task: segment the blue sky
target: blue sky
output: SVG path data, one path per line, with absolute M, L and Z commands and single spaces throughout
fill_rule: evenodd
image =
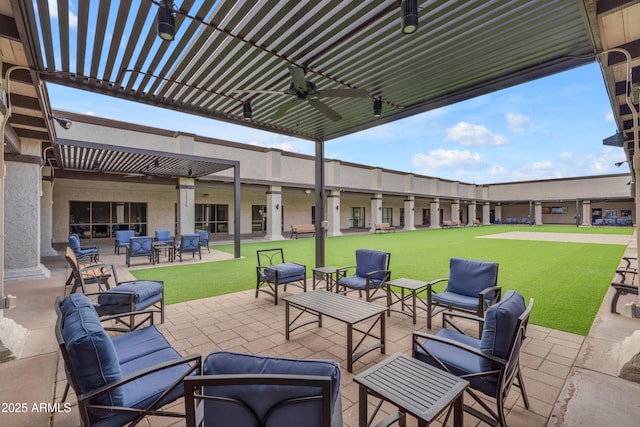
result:
M 531 82 L 330 141 L 325 142 L 325 154 L 328 158 L 478 184 L 621 173 L 627 172 L 626 167 L 616 168 L 614 162 L 625 160 L 623 148 L 602 145 L 602 140 L 616 132 L 615 124 L 599 66 L 595 63 Z M 312 142 L 149 106 L 50 84 L 48 88 L 53 108 L 239 142 L 313 155 L 315 146 Z

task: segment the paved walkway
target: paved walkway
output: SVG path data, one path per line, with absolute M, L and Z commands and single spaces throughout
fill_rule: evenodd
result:
M 507 401 L 509 426 L 597 426 L 601 425 L 636 426 L 640 415 L 640 385 L 617 378 L 618 351 L 620 342 L 640 326 L 640 320 L 608 314 L 608 307 L 612 293 L 608 291 L 588 338 L 534 325 L 529 325 L 528 336 L 520 359 L 531 406 L 526 410 L 517 389 L 512 390 Z M 321 328 L 311 326 L 293 333 L 290 342 L 284 339 L 284 304 L 274 305 L 273 300 L 262 294 L 256 300 L 253 290 L 166 306 L 166 322 L 159 327 L 176 348 L 186 355 L 198 353 L 204 356 L 213 351 L 221 349 L 262 354 L 335 359 L 341 363 L 344 426 L 357 426 L 357 387 L 352 380 L 354 375 L 347 372 L 345 356 L 346 326 L 327 318 Z M 68 272 L 62 256 L 44 260 L 53 273 L 51 279 L 8 283 L 5 291 L 18 296 L 18 306 L 5 314 L 30 331 L 21 359 L 0 364 L 0 424 L 14 426 L 75 426 L 79 424 L 75 396 L 71 395 L 67 401 L 72 403 L 69 411 L 63 406 L 51 417 L 47 406 L 59 401 L 65 381 L 53 333 L 55 315 L 52 307 L 56 297 L 64 293 L 64 283 Z M 425 314 L 418 315 L 418 325 L 413 325 L 410 318 L 393 312 L 387 322 L 387 347 L 386 356 L 374 351 L 354 364 L 355 374 L 396 352 L 410 353 L 410 334 L 417 329 L 427 330 Z M 118 263 L 121 280 L 125 280 L 124 256 L 105 255 L 111 251 L 106 246 L 102 251 L 104 261 Z M 148 425 L 184 425 L 182 421 L 153 418 Z M 10 403 L 26 403 L 26 413 L 16 413 Z M 205 252 L 203 261 L 227 256 L 213 250 L 211 256 Z M 464 426 L 478 426 L 478 421 L 467 415 Z M 627 296 L 620 299 L 619 308 L 632 299 Z M 289 286 L 289 292 L 299 291 Z M 410 420 L 410 426 L 415 426 L 415 420 Z M 635 247 L 628 250 L 635 255 Z

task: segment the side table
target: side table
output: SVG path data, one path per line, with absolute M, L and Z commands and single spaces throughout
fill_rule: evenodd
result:
M 368 418 L 367 410 L 368 406 L 368 396 L 373 396 L 390 403 L 398 408 L 398 413 L 390 415 L 387 419 L 404 419 L 407 413 L 417 418 L 419 427 L 427 426 L 449 408 L 453 407 L 455 427 L 463 427 L 463 393 L 470 383 L 465 380 L 413 358 L 407 356 L 401 353 L 397 353 L 360 374 L 354 376 L 354 381 L 359 384 L 359 427 L 369 427 L 381 406 L 377 405 L 374 413 Z
M 422 299 L 416 297 L 421 292 L 426 290 L 428 285 L 427 282 L 412 279 L 400 278 L 386 282 L 385 284 L 387 292 L 387 304 L 390 312 L 392 310 L 391 306 L 397 302 L 401 302 L 401 310 L 394 310 L 412 317 L 413 321 L 413 324 L 416 324 L 416 317 L 418 308 L 428 311 L 427 303 Z M 392 288 L 393 287 L 399 288 L 400 294 Z M 418 300 L 424 307 L 416 305 Z M 406 303 L 410 298 L 411 304 Z M 408 291 L 407 295 L 404 291 Z
M 334 266 L 326 266 L 324 267 L 317 267 L 312 269 L 312 275 L 313 289 L 315 290 L 317 286 L 319 287 L 321 281 L 325 281 L 325 286 L 327 291 L 332 292 L 335 284 L 337 290 L 337 276 L 338 268 Z

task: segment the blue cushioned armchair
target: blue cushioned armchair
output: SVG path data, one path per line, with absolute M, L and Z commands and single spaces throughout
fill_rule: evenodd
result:
M 95 245 L 81 246 L 80 239 L 77 234 L 72 234 L 69 238 L 69 246 L 73 251 L 75 255 L 79 261 L 89 260 L 93 262 L 97 262 L 99 258 L 99 248 Z
M 163 229 L 164 230 L 156 230 L 155 233 L 155 241 L 160 242 L 170 243 L 174 243 L 174 238 L 171 234 L 171 232 L 172 231 Z
M 120 254 L 120 248 L 124 247 L 125 249 L 129 244 L 130 238 L 135 236 L 135 230 L 116 230 L 115 235 L 116 235 L 115 242 L 114 253 Z
M 519 356 L 534 301 L 531 298 L 527 308 L 523 296 L 509 289 L 505 294 L 503 299 L 487 309 L 485 319 L 467 314 L 447 313 L 447 317 L 461 317 L 478 321 L 484 329 L 481 340 L 454 330 L 442 328 L 435 335 L 418 332 L 413 333 L 412 349 L 413 357 L 470 381 L 470 385 L 466 392 L 487 412 L 481 412 L 475 408 L 466 405 L 464 410 L 491 425 L 507 426 L 504 410 L 506 397 L 514 385 L 520 389 L 525 407 L 530 407 L 519 365 Z M 476 392 L 489 396 L 496 400 L 496 409 L 489 406 L 486 400 Z
M 192 253 L 192 257 L 195 257 L 196 252 L 198 254 L 200 259 L 201 259 L 200 236 L 199 234 L 181 234 L 179 243 L 176 247 L 176 251 L 180 259 L 180 262 L 182 262 L 182 255 L 188 253 Z
M 497 286 L 498 272 L 498 264 L 494 262 L 482 261 L 457 258 L 450 258 L 449 277 L 435 280 L 428 283 L 427 290 L 427 306 L 428 310 L 427 327 L 431 329 L 432 317 L 439 313 L 449 310 L 456 310 L 474 314 L 479 317 L 483 317 L 486 308 L 500 300 L 501 292 L 501 287 Z M 444 281 L 448 283 L 443 292 L 438 293 L 433 289 L 433 285 Z M 478 334 L 482 334 L 482 326 L 480 325 Z M 443 327 L 445 318 L 443 315 Z
M 209 242 L 209 235 L 208 231 L 204 230 L 195 230 L 195 234 L 196 233 L 200 235 L 200 240 L 199 242 L 200 246 L 206 248 L 209 253 L 210 253 Z
M 385 283 L 391 279 L 391 271 L 389 270 L 390 260 L 390 253 L 375 250 L 363 249 L 357 249 L 355 254 L 356 258 L 356 265 L 339 268 L 337 273 L 338 281 L 337 287 L 339 292 L 345 293 L 357 290 L 362 297 L 362 291 L 365 291 L 366 301 L 370 301 L 381 298 L 387 298 L 387 294 L 375 296 L 378 290 L 384 290 Z M 354 275 L 347 276 L 347 271 L 355 268 Z
M 127 266 L 130 267 L 131 263 L 131 258 L 136 257 L 147 257 L 152 264 L 155 264 L 155 256 L 153 248 L 153 238 L 149 236 L 137 236 L 135 237 L 131 237 L 127 249 L 126 254 L 126 258 Z
M 210 354 L 203 363 L 203 375 L 185 378 L 185 398 L 187 426 L 204 426 L 247 427 L 261 426 L 282 427 L 342 427 L 342 415 L 339 365 L 332 360 L 294 359 L 270 357 L 221 351 Z
M 278 305 L 278 286 L 282 284 L 285 292 L 288 283 L 303 289 L 306 293 L 306 266 L 295 262 L 285 262 L 282 248 L 276 248 L 256 251 L 258 260 L 257 273 L 257 281 L 255 297 L 257 298 L 260 292 L 264 292 L 274 297 L 274 303 Z
M 64 362 L 68 380 L 77 396 L 80 421 L 83 426 L 118 426 L 128 424 L 135 425 L 148 415 L 176 417 L 185 417 L 184 413 L 168 410 L 161 408 L 183 396 L 184 389 L 183 381 L 186 376 L 201 374 L 201 355 L 184 357 L 174 349 L 153 324 L 153 317 L 142 313 L 135 314 L 146 318 L 147 326 L 115 336 L 108 335 L 101 322 L 113 320 L 115 316 L 100 319 L 89 299 L 84 294 L 71 294 L 63 300 L 58 299 L 55 304 L 56 317 L 55 334 Z M 66 389 L 62 401 L 66 400 Z M 131 316 L 127 313 L 119 316 Z

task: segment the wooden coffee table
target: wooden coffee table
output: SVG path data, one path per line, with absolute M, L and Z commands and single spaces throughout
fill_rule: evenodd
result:
M 413 358 L 407 356 L 401 353 L 397 353 L 354 377 L 354 382 L 359 383 L 359 427 L 368 427 L 368 420 L 373 420 L 381 405 L 376 406 L 375 412 L 369 417 L 367 412 L 368 406 L 368 396 L 373 396 L 389 402 L 398 408 L 398 413 L 390 415 L 389 419 L 404 419 L 407 413 L 417 418 L 419 427 L 426 426 L 437 418 L 446 410 L 453 406 L 455 427 L 463 427 L 463 394 L 469 383 L 465 380 Z
M 294 295 L 283 298 L 285 302 L 286 339 L 290 340 L 290 333 L 301 327 L 313 323 L 318 323 L 318 327 L 322 327 L 322 315 L 347 323 L 347 370 L 352 373 L 353 363 L 366 354 L 380 347 L 381 354 L 385 354 L 385 317 L 386 307 L 323 290 L 316 290 L 308 292 Z M 377 316 L 375 321 L 366 331 L 353 326 Z M 304 313 L 310 313 L 318 318 L 308 321 L 304 321 L 294 326 Z M 366 338 L 373 338 L 376 342 L 372 345 L 361 348 Z M 363 335 L 354 346 L 353 337 L 354 330 Z M 302 311 L 290 321 L 291 307 Z M 380 325 L 379 334 L 375 334 L 373 330 L 378 323 Z

